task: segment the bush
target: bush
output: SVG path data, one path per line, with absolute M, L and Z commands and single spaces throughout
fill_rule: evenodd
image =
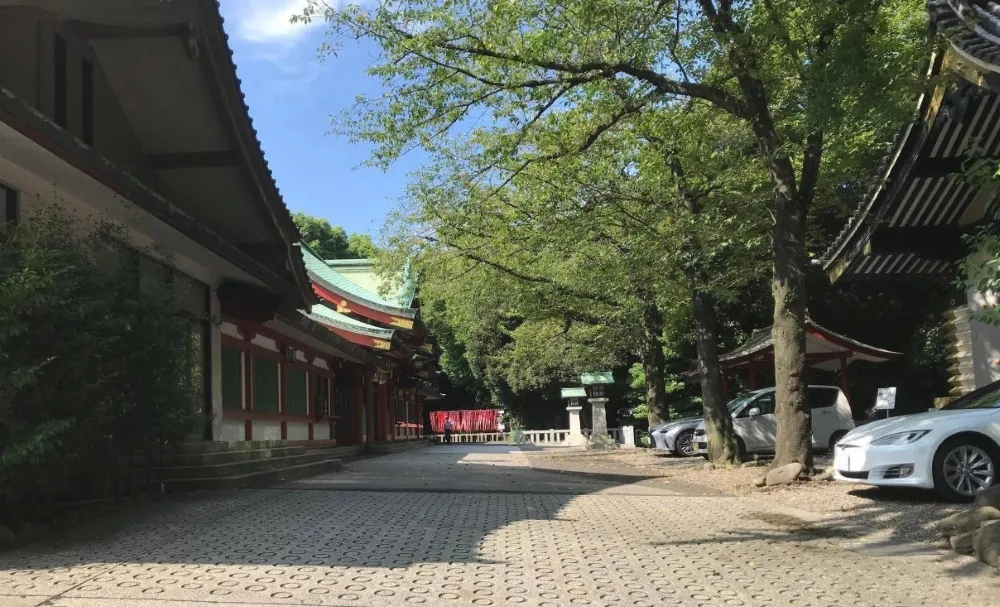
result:
M 54 206 L 16 226 L 0 227 L 0 509 L 0 519 L 13 517 L 27 504 L 106 495 L 113 490 L 114 474 L 125 456 L 137 449 L 151 452 L 169 442 L 185 439 L 196 428 L 201 388 L 192 373 L 201 367 L 192 360 L 192 326 L 205 322 L 184 312 L 173 292 L 170 268 L 158 262 L 161 279 L 151 280 L 141 272 L 143 252 L 126 246 L 126 231 L 105 221 L 81 222 Z

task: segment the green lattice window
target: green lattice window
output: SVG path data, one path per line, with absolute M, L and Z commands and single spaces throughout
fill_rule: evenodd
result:
M 221 369 L 222 397 L 223 407 L 227 409 L 243 409 L 243 385 L 241 367 L 242 352 L 237 349 L 222 347 L 222 365 Z
M 278 413 L 279 408 L 279 363 L 271 360 L 254 357 L 253 365 L 254 411 Z
M 308 411 L 307 396 L 307 372 L 297 369 L 289 369 L 287 375 L 287 382 L 286 386 L 287 394 L 287 413 L 291 415 L 307 415 Z

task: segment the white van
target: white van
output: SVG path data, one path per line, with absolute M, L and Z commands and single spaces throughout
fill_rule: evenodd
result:
M 741 454 L 756 453 L 773 453 L 775 449 L 777 426 L 775 411 L 775 387 L 770 387 L 754 391 L 736 398 L 727 405 L 732 416 Z M 807 386 L 807 404 L 811 408 L 813 430 L 812 443 L 815 450 L 833 450 L 833 446 L 849 431 L 855 427 L 850 406 L 844 393 L 836 386 Z M 704 420 L 696 427 L 694 438 L 695 448 L 698 453 L 707 457 L 707 440 Z

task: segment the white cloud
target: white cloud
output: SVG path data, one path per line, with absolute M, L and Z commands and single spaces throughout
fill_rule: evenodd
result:
M 320 25 L 321 21 L 315 20 L 308 24 L 290 22 L 292 15 L 301 14 L 307 0 L 236 0 L 241 5 L 236 16 L 238 36 L 245 40 L 258 43 L 289 42 L 297 40 L 311 28 Z M 231 7 L 235 0 L 230 0 Z

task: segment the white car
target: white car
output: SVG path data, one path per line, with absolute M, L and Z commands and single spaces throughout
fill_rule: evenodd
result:
M 844 481 L 882 486 L 902 486 L 935 489 L 946 499 L 967 501 L 996 482 L 997 467 L 1000 463 L 1000 381 L 970 393 L 938 410 L 880 420 L 861 426 L 844 436 L 836 446 L 834 460 L 835 478 Z
M 733 417 L 734 428 L 741 456 L 751 453 L 773 453 L 775 449 L 777 428 L 775 409 L 775 388 L 771 387 L 751 392 L 730 402 L 728 408 Z M 811 407 L 813 431 L 812 438 L 813 448 L 821 450 L 831 450 L 839 440 L 855 427 L 849 402 L 843 392 L 836 386 L 807 386 L 807 404 Z M 697 452 L 707 457 L 707 439 L 703 420 L 696 429 L 694 439 Z

